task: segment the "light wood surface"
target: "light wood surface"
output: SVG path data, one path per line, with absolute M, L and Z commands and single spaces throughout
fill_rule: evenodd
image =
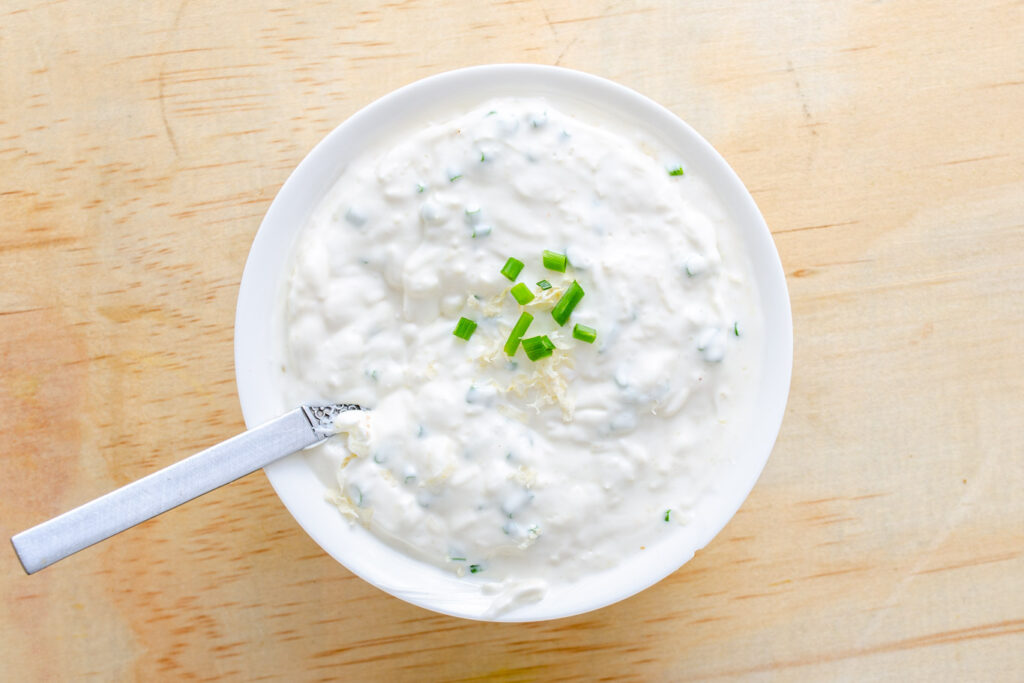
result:
M 750 188 L 771 227 L 787 274 L 795 321 L 795 367 L 788 412 L 773 456 L 749 500 L 721 535 L 682 570 L 631 600 L 578 618 L 530 625 L 477 624 L 435 615 L 385 595 L 346 572 L 305 536 L 258 473 L 29 578 L 10 550 L 0 553 L 0 677 L 11 680 L 233 678 L 385 680 L 495 679 L 1021 680 L 1024 664 L 1024 10 L 1019 2 L 600 2 L 589 0 L 434 1 L 334 3 L 5 1 L 0 6 L 0 303 L 0 529 L 5 537 L 243 429 L 231 362 L 233 313 L 242 266 L 259 221 L 290 170 L 324 134 L 360 107 L 404 83 L 443 70 L 481 62 L 522 61 L 561 64 L 611 78 L 654 98 L 687 120 L 722 152 Z

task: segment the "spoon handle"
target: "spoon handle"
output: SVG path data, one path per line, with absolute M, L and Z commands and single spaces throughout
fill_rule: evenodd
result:
M 32 574 L 72 554 L 265 466 L 282 457 L 323 440 L 332 434 L 333 419 L 338 413 L 359 408 L 345 403 L 320 406 L 303 406 L 262 425 L 238 435 L 29 529 L 11 537 L 12 544 L 26 572 Z

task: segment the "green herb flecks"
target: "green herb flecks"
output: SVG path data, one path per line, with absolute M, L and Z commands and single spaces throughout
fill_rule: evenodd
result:
M 595 328 L 580 324 L 575 324 L 573 331 L 573 337 L 586 343 L 591 344 L 596 340 L 597 332 Z
M 536 361 L 551 356 L 555 347 L 551 340 L 545 335 L 521 340 L 522 345 L 525 353 L 531 361 Z
M 524 268 L 524 263 L 513 257 L 509 257 L 505 264 L 500 271 L 506 278 L 514 282 Z
M 583 297 L 585 293 L 581 286 L 574 280 L 552 310 L 551 314 L 554 319 L 560 326 L 564 326 L 568 321 L 573 311 Z
M 476 329 L 478 324 L 474 321 L 461 316 L 453 332 L 454 335 L 464 340 L 468 341 Z
M 534 319 L 531 313 L 523 312 L 513 328 L 505 344 L 504 349 L 505 353 L 510 356 L 514 355 L 523 336 Z
M 535 295 L 533 294 L 525 283 L 518 283 L 511 288 L 510 292 L 517 302 L 521 305 L 525 305 L 534 299 Z
M 566 255 L 544 249 L 542 257 L 543 266 L 548 269 L 559 272 L 565 272 L 567 263 L 567 259 Z
M 684 176 L 684 170 L 680 165 L 675 167 L 668 170 L 668 174 L 671 176 Z

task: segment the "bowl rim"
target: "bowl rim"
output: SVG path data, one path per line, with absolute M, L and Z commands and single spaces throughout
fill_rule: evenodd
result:
M 325 135 L 290 173 L 266 212 L 249 251 L 238 292 L 234 332 L 234 357 L 237 391 L 245 423 L 250 429 L 276 416 L 266 392 L 273 386 L 273 339 L 259 339 L 260 327 L 271 324 L 260 316 L 277 296 L 280 272 L 267 276 L 265 262 L 280 261 L 279 272 L 291 259 L 285 255 L 305 221 L 294 218 L 313 209 L 306 197 L 322 196 L 335 181 L 341 163 L 335 152 L 342 149 L 342 158 L 353 159 L 369 147 L 364 141 L 346 148 L 346 139 L 410 116 L 408 105 L 476 84 L 499 83 L 532 82 L 552 96 L 564 90 L 586 102 L 617 106 L 627 118 L 644 119 L 664 138 L 672 137 L 675 147 L 688 147 L 706 166 L 703 173 L 735 223 L 755 271 L 756 286 L 764 309 L 766 342 L 762 351 L 762 375 L 758 389 L 760 413 L 747 439 L 753 443 L 745 468 L 737 470 L 727 497 L 711 509 L 719 514 L 696 524 L 687 547 L 670 547 L 657 562 L 645 562 L 639 577 L 608 571 L 610 590 L 593 592 L 593 585 L 562 601 L 563 608 L 553 608 L 548 599 L 502 614 L 490 615 L 477 604 L 467 608 L 462 598 L 436 595 L 390 582 L 393 578 L 374 568 L 371 562 L 398 552 L 366 532 L 374 540 L 360 551 L 374 555 L 363 559 L 323 525 L 336 526 L 321 519 L 324 501 L 312 502 L 308 491 L 295 484 L 302 476 L 295 457 L 282 459 L 264 470 L 275 492 L 301 527 L 334 559 L 369 583 L 405 601 L 436 612 L 469 619 L 512 622 L 535 621 L 573 616 L 619 602 L 649 587 L 680 568 L 725 527 L 749 495 L 766 464 L 779 433 L 789 394 L 793 356 L 792 317 L 784 271 L 768 226 L 745 185 L 721 155 L 687 123 L 665 107 L 624 85 L 584 72 L 540 64 L 485 64 L 443 72 L 409 83 L 369 103 Z M 421 566 L 425 578 L 434 581 L 433 568 L 406 556 L 409 561 Z M 507 94 L 526 94 L 513 85 Z M 475 98 L 479 101 L 501 94 L 497 92 Z M 600 586 L 602 576 L 587 576 L 585 584 L 595 577 Z M 321 169 L 335 167 L 334 175 Z

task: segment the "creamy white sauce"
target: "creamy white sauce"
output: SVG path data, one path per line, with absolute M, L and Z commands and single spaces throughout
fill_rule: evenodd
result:
M 440 565 L 496 594 L 495 609 L 542 597 L 546 586 L 614 566 L 687 522 L 689 513 L 729 456 L 730 430 L 743 413 L 757 375 L 761 329 L 747 260 L 717 198 L 693 172 L 673 177 L 668 170 L 686 162 L 606 120 L 598 126 L 567 115 L 542 99 L 495 99 L 453 119 L 412 131 L 353 160 L 313 214 L 299 237 L 286 296 L 283 365 L 289 402 L 324 400 L 360 403 L 369 411 L 344 413 L 338 426 L 344 433 L 319 446 L 317 456 L 334 470 L 330 496 L 343 514 L 421 560 Z M 520 348 L 511 359 L 501 348 L 523 309 L 536 316 L 526 336 L 548 335 L 557 348 L 550 358 L 531 362 Z M 586 292 L 567 325 L 559 327 L 548 312 L 574 279 Z M 526 264 L 516 281 L 526 283 L 538 298 L 522 307 L 508 294 L 512 283 L 499 272 L 510 255 Z M 542 268 L 543 249 L 567 254 L 571 263 L 564 274 Z M 468 343 L 451 334 L 462 315 L 479 323 Z M 572 338 L 575 322 L 598 329 L 593 345 Z M 543 291 L 535 284 L 544 278 L 553 288 Z

